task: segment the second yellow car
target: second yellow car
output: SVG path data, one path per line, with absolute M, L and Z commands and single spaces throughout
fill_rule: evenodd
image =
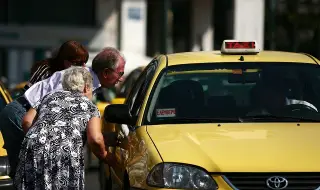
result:
M 7 153 L 3 146 L 4 146 L 4 142 L 1 132 L 0 135 L 0 189 L 8 189 L 8 190 L 13 188 L 13 185 L 12 180 L 9 176 L 10 171 L 10 167 Z M 4 107 L 12 101 L 12 99 L 8 91 L 1 82 L 0 85 L 0 113 Z

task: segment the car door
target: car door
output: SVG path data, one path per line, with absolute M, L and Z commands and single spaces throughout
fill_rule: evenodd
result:
M 135 134 L 134 133 L 136 126 L 119 125 L 117 124 L 116 128 L 118 133 L 122 136 L 121 140 L 121 144 L 125 146 L 119 146 L 115 147 L 114 153 L 119 164 L 119 168 L 111 168 L 111 174 L 116 176 L 112 176 L 113 182 L 118 181 L 120 186 L 123 185 L 123 178 L 125 171 L 126 162 L 130 156 L 135 156 L 130 154 L 134 152 L 134 148 L 138 146 L 136 141 L 132 138 Z M 157 60 L 153 60 L 144 70 L 139 77 L 133 86 L 125 102 L 129 107 L 131 113 L 134 118 L 137 118 L 141 106 L 145 97 L 146 92 L 150 84 L 156 69 L 157 65 Z

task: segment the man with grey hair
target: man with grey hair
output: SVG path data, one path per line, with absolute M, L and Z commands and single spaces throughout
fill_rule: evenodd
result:
M 105 87 L 109 88 L 114 87 L 115 84 L 121 81 L 121 77 L 123 76 L 124 72 L 124 68 L 126 60 L 121 52 L 114 48 L 109 47 L 104 49 L 98 54 L 97 54 L 93 60 L 92 65 L 92 69 L 97 75 L 102 86 Z

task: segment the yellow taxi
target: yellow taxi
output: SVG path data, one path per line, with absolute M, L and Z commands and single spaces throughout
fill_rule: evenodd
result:
M 13 188 L 12 181 L 12 179 L 8 176 L 10 171 L 9 161 L 8 159 L 6 150 L 3 148 L 4 144 L 4 142 L 1 132 L 0 135 L 0 189 L 9 189 Z M 12 99 L 9 93 L 2 83 L 0 83 L 0 113 L 4 107 L 9 103 L 13 100 Z
M 117 141 L 107 148 L 116 157 L 117 163 L 109 167 L 110 171 L 106 179 L 109 189 L 200 189 L 204 190 L 267 189 L 320 189 L 320 155 L 318 151 L 320 144 L 319 138 L 320 128 L 320 61 L 309 54 L 259 50 L 257 41 L 224 40 L 220 51 L 178 53 L 158 56 L 145 68 L 123 104 L 108 105 L 104 112 L 105 121 L 117 123 Z

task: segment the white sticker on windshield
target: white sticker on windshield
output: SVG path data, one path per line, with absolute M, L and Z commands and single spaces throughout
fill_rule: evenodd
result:
M 169 108 L 165 109 L 157 109 L 156 112 L 156 116 L 160 118 L 167 117 L 174 117 L 176 116 L 176 112 L 175 108 Z

